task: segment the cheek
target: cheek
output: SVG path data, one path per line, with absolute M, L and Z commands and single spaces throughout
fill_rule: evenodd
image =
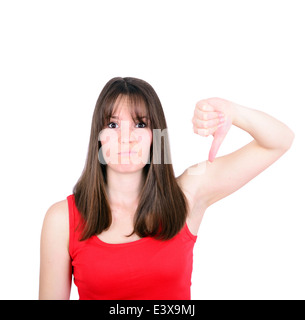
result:
M 101 130 L 100 134 L 99 135 L 99 139 L 102 145 L 102 153 L 106 161 L 108 162 L 108 158 L 112 156 L 112 155 L 116 155 L 118 151 L 118 135 L 116 131 L 112 129 L 106 129 L 108 128 Z
M 106 129 L 101 130 L 99 134 L 99 139 L 103 145 L 110 143 L 117 142 L 118 140 L 118 135 L 116 131 L 115 130 L 106 128 Z
M 152 141 L 152 135 L 151 130 L 140 130 L 134 132 L 135 136 L 135 140 L 137 141 L 138 146 L 142 146 L 140 147 L 144 149 L 149 149 L 151 145 Z

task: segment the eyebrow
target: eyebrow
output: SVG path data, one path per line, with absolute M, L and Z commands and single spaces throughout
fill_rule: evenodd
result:
M 119 119 L 119 117 L 114 115 L 115 116 L 111 116 L 110 118 Z M 139 118 L 146 118 L 147 120 L 147 116 L 143 116 L 141 117 Z

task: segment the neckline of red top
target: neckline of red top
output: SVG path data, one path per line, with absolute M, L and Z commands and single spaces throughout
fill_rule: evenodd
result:
M 105 242 L 102 240 L 96 235 L 94 235 L 93 238 L 96 243 L 103 246 L 116 247 L 121 247 L 135 245 L 142 244 L 143 242 L 152 241 L 159 241 L 152 237 L 148 237 L 140 238 L 140 239 L 124 243 L 109 243 Z M 196 241 L 197 237 L 197 235 L 193 235 L 189 229 L 187 225 L 187 223 L 185 223 L 185 225 L 182 229 L 176 236 L 181 232 L 185 231 L 194 242 Z

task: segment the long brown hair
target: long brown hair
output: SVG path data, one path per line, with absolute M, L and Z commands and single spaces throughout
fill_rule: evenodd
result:
M 140 103 L 145 106 L 151 129 L 161 129 L 163 140 L 163 144 L 157 146 L 161 151 L 161 160 L 154 150 L 158 142 L 153 140 L 150 151 L 150 159 L 143 169 L 145 180 L 139 199 L 138 206 L 134 218 L 134 229 L 131 235 L 135 233 L 141 237 L 151 236 L 157 239 L 167 240 L 175 236 L 183 227 L 186 219 L 188 204 L 184 194 L 177 183 L 171 162 L 168 134 L 166 121 L 161 103 L 155 91 L 150 84 L 140 79 L 128 77 L 116 77 L 107 82 L 97 100 L 92 120 L 91 132 L 86 162 L 82 174 L 73 189 L 76 205 L 83 218 L 83 231 L 81 240 L 85 240 L 109 228 L 112 221 L 111 211 L 106 190 L 107 180 L 106 165 L 101 163 L 98 156 L 101 145 L 99 134 L 109 120 L 117 99 L 122 96 L 128 97 L 138 118 L 142 116 L 137 107 Z

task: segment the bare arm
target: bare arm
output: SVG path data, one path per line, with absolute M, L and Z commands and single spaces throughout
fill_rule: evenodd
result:
M 290 147 L 293 141 L 294 137 L 293 131 L 289 128 L 284 123 L 265 113 L 261 111 L 254 109 L 249 108 L 236 104 L 234 109 L 233 120 L 233 125 L 234 125 L 248 132 L 255 140 L 260 147 L 267 149 L 279 149 L 287 151 Z
M 190 194 L 196 203 L 206 208 L 217 201 L 233 193 L 247 183 L 281 157 L 290 147 L 294 138 L 294 133 L 283 123 L 269 115 L 258 110 L 248 108 L 223 99 L 215 98 L 211 98 L 197 103 L 195 110 L 193 121 L 195 133 L 205 136 L 213 134 L 214 138 L 209 156 L 209 161 L 205 161 L 186 170 L 178 179 L 185 191 Z M 230 127 L 233 124 L 249 133 L 254 139 L 253 141 L 241 148 L 227 155 L 215 158 L 218 149 Z M 220 113 L 224 114 L 224 123 L 219 127 L 220 122 Z M 198 168 L 197 173 L 193 170 Z
M 70 298 L 71 282 L 72 275 L 71 270 L 71 262 L 69 252 L 69 217 L 67 201 L 63 200 L 52 205 L 48 210 L 45 216 L 41 233 L 40 256 L 40 273 L 39 296 L 39 300 L 67 300 Z

